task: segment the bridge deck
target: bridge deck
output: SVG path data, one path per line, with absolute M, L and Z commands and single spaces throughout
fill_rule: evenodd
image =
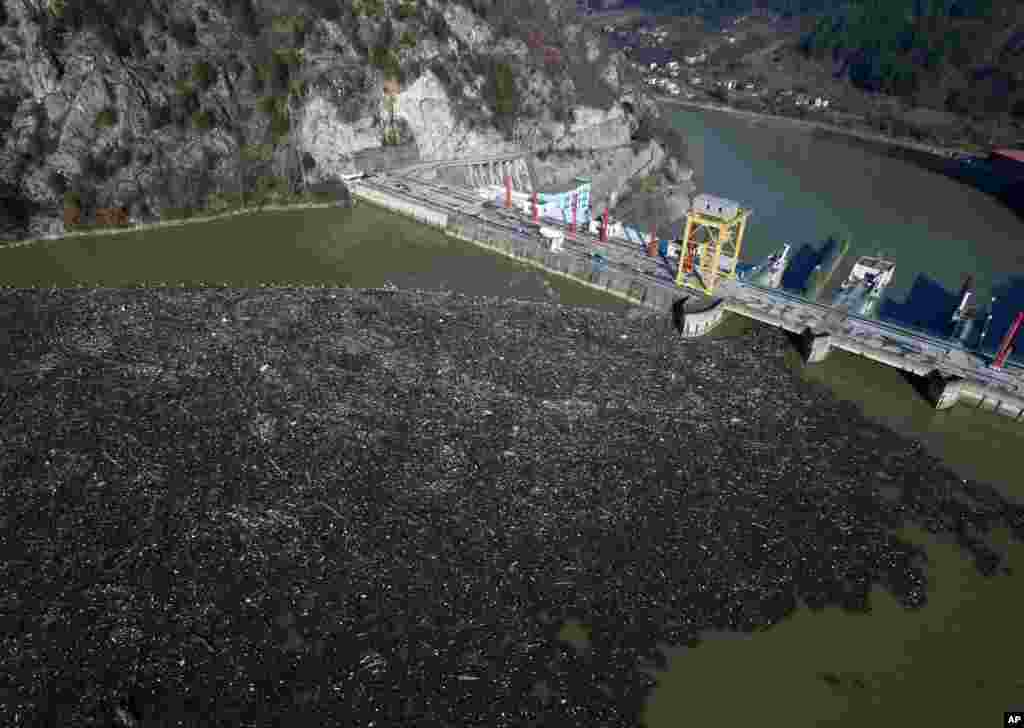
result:
M 724 280 L 715 291 L 728 311 L 798 334 L 809 328 L 818 333 L 830 333 L 830 346 L 923 376 L 935 371 L 969 380 L 964 392 L 976 397 L 1008 395 L 1024 398 L 1024 369 L 1014 363 L 1001 372 L 989 369 L 987 360 L 948 341 L 895 325 L 851 315 L 828 306 L 808 301 L 782 290 L 765 288 L 734 280 Z M 486 208 L 473 190 L 411 177 L 394 175 L 375 178 L 370 184 L 375 188 L 412 199 L 445 211 L 471 217 L 482 226 L 490 226 L 506 234 L 511 230 L 528 235 L 529 218 L 515 210 Z M 609 268 L 632 275 L 645 285 L 658 288 L 677 297 L 681 290 L 674 284 L 678 260 L 647 256 L 644 245 L 616 239 L 602 242 L 589 233 L 577 230 L 574 236 L 568 235 L 568 227 L 559 221 L 543 220 L 542 224 L 567 232 L 564 247 L 566 255 L 587 257 L 600 252 Z M 499 155 L 482 161 L 513 158 L 520 155 Z M 673 296 L 661 295 L 658 300 L 673 300 Z M 463 160 L 461 164 L 470 164 L 478 160 Z

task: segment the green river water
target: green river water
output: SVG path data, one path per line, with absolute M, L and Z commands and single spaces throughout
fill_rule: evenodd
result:
M 1017 635 L 1024 596 L 1024 546 L 998 533 L 1015 573 L 984 579 L 955 547 L 918 530 L 906 536 L 926 546 L 931 560 L 929 605 L 918 612 L 906 612 L 884 591 L 873 593 L 871 616 L 853 616 L 831 609 L 816 614 L 803 609 L 783 624 L 756 635 L 711 634 L 695 648 L 666 648 L 670 667 L 660 674 L 646 714 L 648 728 L 731 725 L 828 726 L 995 726 L 1009 706 L 1024 707 L 1024 665 Z M 178 227 L 99 237 L 47 241 L 0 251 L 0 286 L 305 285 L 446 289 L 468 294 L 533 299 L 625 310 L 624 302 L 449 238 L 410 221 L 364 204 L 353 210 L 323 209 L 265 213 Z M 815 241 L 843 226 L 854 233 L 856 255 L 882 249 L 897 261 L 896 296 L 907 295 L 918 272 L 955 287 L 962 272 L 973 272 L 986 292 L 1024 272 L 1024 224 L 982 194 L 857 146 L 773 124 L 757 124 L 720 115 L 669 110 L 689 139 L 702 190 L 732 197 L 755 208 L 744 258 L 752 261 L 784 242 Z M 1024 450 L 1024 426 L 1000 416 L 959 406 L 947 412 L 934 412 L 899 372 L 839 351 L 810 368 L 792 351 L 788 364 L 802 376 L 826 384 L 837 396 L 857 403 L 869 417 L 919 440 L 963 477 L 988 481 L 1012 498 L 1024 501 L 1024 483 L 1016 456 Z M 587 626 L 571 622 L 562 637 L 585 651 Z M 754 324 L 732 318 L 722 332 L 740 336 Z

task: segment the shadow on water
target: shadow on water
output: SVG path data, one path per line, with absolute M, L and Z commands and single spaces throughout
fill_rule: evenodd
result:
M 959 302 L 959 291 L 951 291 L 930 277 L 919 273 L 903 303 L 886 298 L 881 302 L 879 318 L 913 327 L 939 337 L 948 337 L 951 332 L 950 319 Z
M 788 290 L 802 292 L 806 287 L 814 268 L 830 258 L 839 246 L 839 240 L 831 237 L 811 243 L 803 243 L 792 256 L 781 280 L 781 288 Z
M 879 152 L 891 158 L 899 159 L 979 190 L 993 197 L 1013 212 L 1019 219 L 1024 220 L 1024 182 L 1007 183 L 1001 181 L 999 177 L 986 174 L 981 167 L 972 167 L 954 159 L 943 157 L 913 149 L 886 146 L 877 148 Z
M 986 336 L 981 348 L 983 352 L 995 354 L 1003 338 L 1010 328 L 1018 313 L 1024 311 L 1024 277 L 1013 277 L 993 288 L 993 296 L 997 299 L 992 307 L 992 319 Z M 1022 334 L 1018 334 L 1017 343 L 1014 347 L 1016 354 L 1010 357 L 1019 362 L 1024 361 L 1024 346 Z

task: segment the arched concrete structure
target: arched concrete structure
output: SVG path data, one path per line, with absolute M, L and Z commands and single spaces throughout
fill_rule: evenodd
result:
M 695 310 L 686 304 L 690 298 L 681 298 L 673 306 L 673 315 L 677 329 L 682 337 L 692 338 L 704 335 L 716 327 L 722 320 L 727 311 L 721 299 L 716 300 L 706 307 Z
M 802 335 L 803 351 L 806 363 L 816 363 L 825 359 L 831 351 L 831 334 L 827 332 L 816 333 L 809 327 L 804 330 Z

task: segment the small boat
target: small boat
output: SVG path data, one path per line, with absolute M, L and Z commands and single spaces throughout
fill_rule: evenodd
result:
M 855 314 L 868 317 L 874 314 L 885 288 L 891 281 L 895 271 L 895 264 L 891 261 L 879 257 L 861 256 L 856 263 L 833 300 L 833 306 L 845 309 Z

